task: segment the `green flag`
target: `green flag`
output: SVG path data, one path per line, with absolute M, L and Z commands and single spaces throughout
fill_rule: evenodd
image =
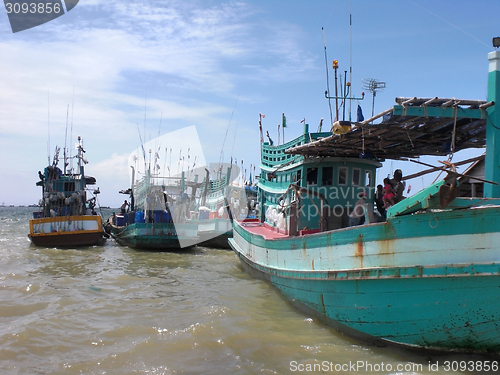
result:
M 283 112 L 282 115 L 282 127 L 285 128 L 286 126 L 286 118 Z

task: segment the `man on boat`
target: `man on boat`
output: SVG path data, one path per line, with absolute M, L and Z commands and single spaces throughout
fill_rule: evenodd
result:
M 127 211 L 127 207 L 129 206 L 129 202 L 128 204 L 127 200 L 125 200 L 121 207 L 121 214 L 125 214 Z
M 395 193 L 394 200 L 395 204 L 399 202 L 405 198 L 403 195 L 405 188 L 405 183 L 402 179 L 403 175 L 401 170 L 400 169 L 396 169 L 394 173 L 394 178 L 390 181 L 392 186 Z
M 384 195 L 383 190 L 383 185 L 379 184 L 375 193 L 374 203 L 376 204 L 377 210 L 384 221 L 386 217 L 386 210 L 384 206 L 383 195 Z
M 363 224 L 365 219 L 365 209 L 366 199 L 367 197 L 365 192 L 361 192 L 358 196 L 359 198 L 355 205 L 354 209 L 352 211 L 349 215 L 349 227 Z

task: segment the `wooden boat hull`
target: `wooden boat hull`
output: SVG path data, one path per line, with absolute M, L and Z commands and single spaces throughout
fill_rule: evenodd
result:
M 275 285 L 291 303 L 344 333 L 364 340 L 383 343 L 394 343 L 411 347 L 440 350 L 480 352 L 500 352 L 500 293 L 500 258 L 499 245 L 500 206 L 457 211 L 441 211 L 390 218 L 386 223 L 374 224 L 297 237 L 274 236 L 268 239 L 249 225 L 236 223 L 230 244 L 246 269 Z
M 90 246 L 102 244 L 104 241 L 104 232 L 101 217 L 97 215 L 81 215 L 79 216 L 40 218 L 30 220 L 30 232 L 28 236 L 31 241 L 35 246 L 50 247 L 67 247 Z
M 196 233 L 198 226 L 189 224 L 178 226 L 176 231 L 173 223 L 135 223 L 122 227 L 118 227 L 114 225 L 108 225 L 111 236 L 121 245 L 134 248 L 170 251 L 185 249 L 195 245 L 198 240 Z M 179 233 L 184 232 L 184 234 Z

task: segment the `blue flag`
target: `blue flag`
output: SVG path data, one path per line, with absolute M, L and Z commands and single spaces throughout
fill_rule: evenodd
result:
M 364 121 L 364 117 L 362 111 L 362 110 L 359 104 L 358 103 L 357 112 L 357 122 L 361 122 Z

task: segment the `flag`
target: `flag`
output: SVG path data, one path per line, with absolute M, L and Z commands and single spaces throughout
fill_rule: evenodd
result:
M 305 121 L 305 117 L 304 119 L 300 121 L 300 123 L 304 123 Z
M 361 122 L 364 121 L 364 115 L 363 117 L 362 109 L 358 103 L 357 112 L 357 122 Z
M 266 116 L 260 113 L 259 114 L 259 123 L 260 139 L 260 143 L 262 144 L 264 140 L 263 137 L 262 124 L 261 122 L 262 118 L 266 118 L 264 117 Z
M 261 121 L 259 119 L 259 124 L 260 138 L 260 142 L 263 143 L 263 133 Z
M 269 141 L 269 143 L 272 147 L 273 143 L 272 139 L 271 139 L 268 130 L 267 132 L 266 130 L 266 135 Z
M 286 118 L 283 112 L 282 114 L 282 124 L 283 128 L 287 127 L 286 124 Z

